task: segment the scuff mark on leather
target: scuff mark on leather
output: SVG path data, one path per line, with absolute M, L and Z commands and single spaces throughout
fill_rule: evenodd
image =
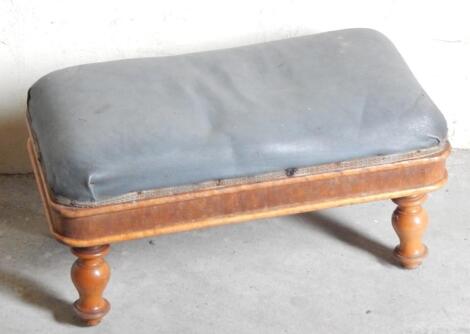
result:
M 94 201 L 96 201 L 96 195 L 94 189 L 95 181 L 93 180 L 93 176 L 95 175 L 90 175 L 87 180 L 86 185 Z
M 285 173 L 287 177 L 291 177 L 294 176 L 298 169 L 299 168 L 292 167 L 291 168 L 287 168 L 285 169 Z

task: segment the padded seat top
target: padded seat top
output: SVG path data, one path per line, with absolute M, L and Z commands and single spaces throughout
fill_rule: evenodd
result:
M 29 91 L 28 114 L 31 129 L 50 191 L 59 202 L 81 205 L 107 203 L 133 192 L 198 184 L 203 182 L 251 176 L 288 169 L 369 157 L 409 152 L 438 145 L 446 139 L 447 131 L 445 119 L 416 80 L 391 42 L 380 33 L 367 29 L 350 29 L 235 48 L 175 56 L 124 60 L 75 66 L 51 73 L 37 81 Z

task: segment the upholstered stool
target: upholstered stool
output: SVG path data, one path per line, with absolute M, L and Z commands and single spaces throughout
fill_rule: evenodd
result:
M 101 296 L 109 277 L 109 268 L 104 259 L 111 243 L 192 229 L 391 198 L 398 206 L 391 220 L 400 240 L 395 256 L 406 269 L 418 266 L 428 251 L 420 239 L 428 221 L 422 205 L 427 193 L 442 186 L 447 178 L 445 160 L 450 150 L 445 119 L 420 86 L 393 45 L 380 33 L 366 29 L 351 29 L 223 50 L 159 58 L 132 59 L 72 67 L 48 74 L 32 86 L 28 96 L 29 152 L 51 231 L 55 238 L 71 247 L 78 258 L 72 269 L 72 278 L 80 296 L 73 306 L 78 316 L 89 324 L 97 324 L 109 309 L 109 302 Z

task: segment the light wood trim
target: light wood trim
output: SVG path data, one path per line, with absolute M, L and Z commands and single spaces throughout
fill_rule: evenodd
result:
M 32 141 L 31 136 L 27 142 L 27 148 L 37 186 L 43 205 L 43 207 L 50 232 L 57 238 L 56 234 L 53 228 L 52 220 L 51 205 L 50 206 L 51 201 L 47 190 L 45 186 L 47 184 L 45 180 L 41 169 L 39 165 L 39 161 L 37 160 Z
M 330 208 L 370 202 L 408 196 L 417 194 L 430 192 L 440 188 L 447 182 L 447 177 L 438 183 L 432 186 L 401 191 L 384 193 L 376 195 L 349 198 L 338 200 L 301 206 L 280 208 L 261 212 L 249 213 L 242 213 L 234 215 L 222 217 L 218 217 L 196 222 L 190 222 L 173 226 L 163 227 L 110 236 L 110 237 L 82 240 L 64 237 L 52 231 L 55 238 L 65 244 L 75 247 L 87 247 L 107 243 L 111 244 L 128 240 L 137 239 L 168 234 L 224 225 L 228 224 L 241 223 L 248 221 L 290 215 L 308 212 Z

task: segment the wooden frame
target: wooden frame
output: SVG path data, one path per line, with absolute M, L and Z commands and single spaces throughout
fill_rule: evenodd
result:
M 445 163 L 451 147 L 448 142 L 428 154 L 377 165 L 326 170 L 312 175 L 295 176 L 246 184 L 238 184 L 212 189 L 206 189 L 121 203 L 82 208 L 59 204 L 49 191 L 33 140 L 30 134 L 28 149 L 37 183 L 44 205 L 50 230 L 56 239 L 72 248 L 78 259 L 73 267 L 72 276 L 81 298 L 73 305 L 80 318 L 91 325 L 97 324 L 109 309 L 109 303 L 101 296 L 109 276 L 109 268 L 103 258 L 108 251 L 108 244 L 127 240 L 250 220 L 298 213 L 333 207 L 392 198 L 398 206 L 393 215 L 393 225 L 400 239 L 400 243 L 395 250 L 395 256 L 405 268 L 413 268 L 419 265 L 428 251 L 420 239 L 427 223 L 427 216 L 421 205 L 427 193 L 443 186 L 447 179 Z

